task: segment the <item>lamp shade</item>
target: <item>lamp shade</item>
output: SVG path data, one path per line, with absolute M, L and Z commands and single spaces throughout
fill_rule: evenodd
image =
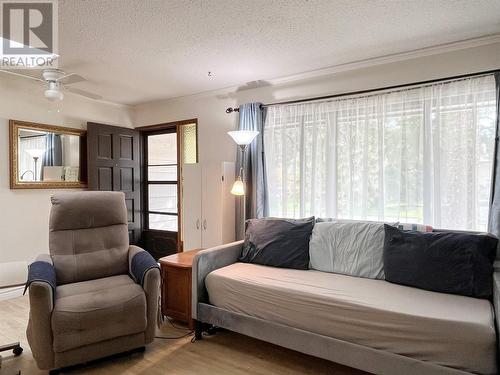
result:
M 229 131 L 227 134 L 232 137 L 232 138 L 238 145 L 243 146 L 249 145 L 259 133 L 258 131 L 239 130 L 237 131 Z
M 34 158 L 38 158 L 42 157 L 45 152 L 45 149 L 29 149 L 25 151 L 30 155 L 30 156 Z
M 239 196 L 245 195 L 245 191 L 243 182 L 240 176 L 239 176 L 237 180 L 234 183 L 231 190 L 231 194 Z
M 59 101 L 63 100 L 64 96 L 64 95 L 61 91 L 54 89 L 48 88 L 50 89 L 45 90 L 44 95 L 49 101 Z

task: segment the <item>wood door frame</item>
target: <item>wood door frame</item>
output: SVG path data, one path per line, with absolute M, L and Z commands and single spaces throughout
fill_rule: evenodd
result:
M 141 132 L 142 141 L 141 139 L 142 171 L 143 181 L 142 207 L 146 207 L 147 195 L 147 188 L 144 188 L 147 182 L 148 177 L 146 163 L 146 157 L 147 147 L 146 143 L 147 135 L 161 134 L 163 131 L 175 129 L 177 136 L 177 195 L 178 197 L 177 204 L 178 229 L 177 233 L 178 237 L 177 242 L 177 252 L 183 252 L 183 248 L 182 213 L 182 207 L 183 161 L 183 146 L 182 137 L 183 131 L 182 126 L 195 124 L 196 128 L 196 159 L 199 160 L 198 135 L 198 118 L 184 120 L 145 126 L 134 128 Z M 145 209 L 143 212 L 143 219 L 144 226 L 143 230 L 156 231 L 145 228 L 147 222 Z

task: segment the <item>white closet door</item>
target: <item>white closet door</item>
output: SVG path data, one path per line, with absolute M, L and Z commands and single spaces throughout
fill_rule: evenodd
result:
M 222 244 L 222 171 L 221 162 L 207 162 L 202 164 L 202 179 L 203 183 L 202 204 L 202 212 L 203 216 L 202 225 L 202 248 L 208 248 Z
M 183 211 L 182 217 L 183 223 L 183 231 L 184 251 L 188 251 L 194 249 L 203 247 L 202 246 L 202 173 L 200 164 L 183 164 Z

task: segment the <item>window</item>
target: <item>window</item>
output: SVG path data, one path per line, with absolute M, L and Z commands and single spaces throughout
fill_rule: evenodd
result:
M 265 155 L 271 216 L 292 217 L 310 216 L 423 223 L 439 228 L 485 230 L 487 226 L 495 134 L 495 83 L 493 75 L 488 75 L 382 93 L 317 102 L 269 107 L 264 132 Z
M 197 123 L 193 123 L 191 124 L 187 124 L 181 127 L 183 143 L 183 164 L 194 164 L 198 162 L 197 149 Z
M 146 185 L 146 220 L 148 229 L 178 232 L 178 179 L 177 172 L 178 168 L 177 153 L 177 135 L 175 128 L 161 131 L 161 133 L 151 134 L 146 134 L 146 174 L 147 178 Z

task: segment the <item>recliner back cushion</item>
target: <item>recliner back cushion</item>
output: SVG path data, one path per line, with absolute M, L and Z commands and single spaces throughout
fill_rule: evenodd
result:
M 128 273 L 128 248 L 129 247 L 127 210 L 125 204 L 124 194 L 120 192 L 78 192 L 57 194 L 52 197 L 52 207 L 50 217 L 49 250 L 56 270 L 57 284 L 64 284 Z

